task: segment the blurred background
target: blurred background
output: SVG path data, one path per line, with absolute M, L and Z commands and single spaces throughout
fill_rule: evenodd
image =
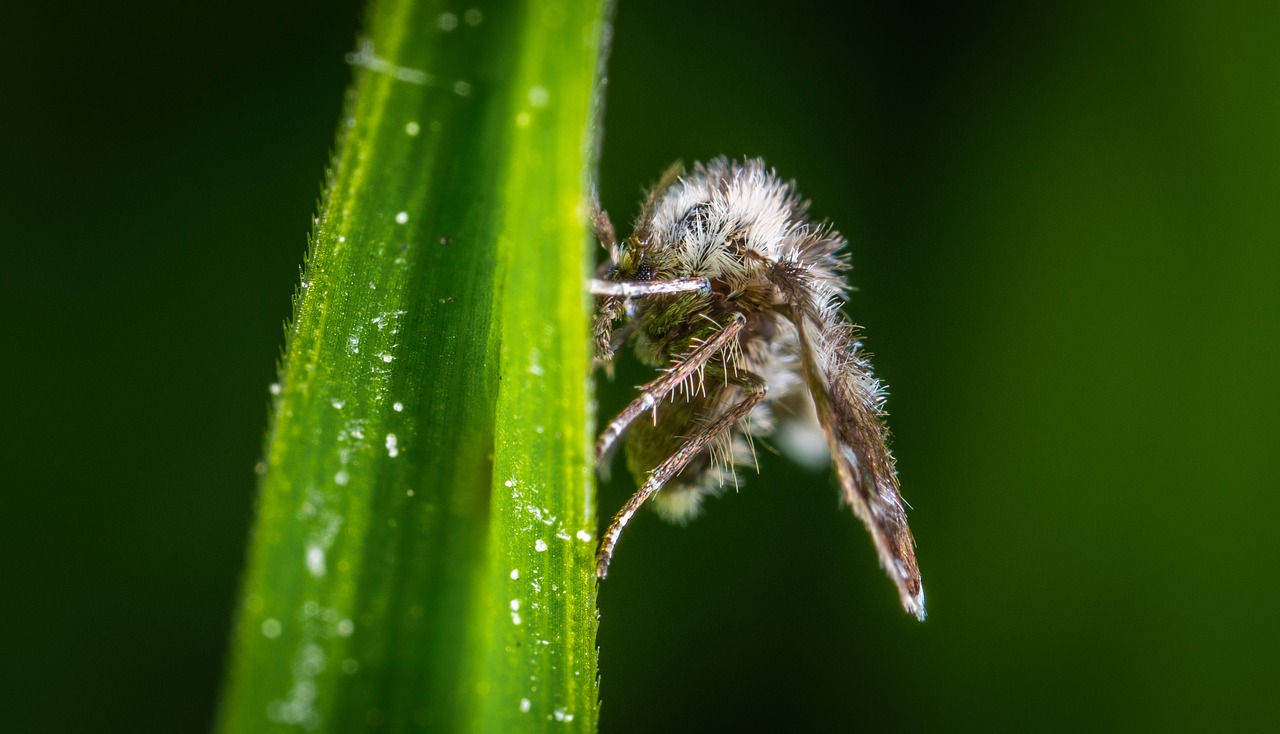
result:
M 901 612 L 861 527 L 837 502 L 833 482 L 763 450 L 760 471 L 684 529 L 643 513 L 630 527 L 599 600 L 603 731 L 789 730 L 1261 730 L 1277 722 L 1280 475 L 1280 6 L 1273 3 L 1063 3 L 1047 10 L 1010 2 L 940 10 L 924 3 L 872 2 L 838 12 L 819 2 L 709 4 L 621 0 L 609 75 L 600 193 L 624 231 L 646 186 L 674 159 L 762 155 L 850 239 L 856 292 L 848 305 L 890 390 L 891 425 L 931 612 L 923 625 Z M 204 731 L 211 724 L 248 532 L 270 382 L 350 70 L 342 62 L 360 27 L 358 1 L 228 3 L 7 5 L 0 208 L 5 240 L 0 279 L 5 385 L 3 676 L 6 716 L 24 731 Z M 598 389 L 602 413 L 618 409 L 646 372 L 629 365 Z M 603 518 L 623 503 L 633 486 L 622 476 L 599 490 Z

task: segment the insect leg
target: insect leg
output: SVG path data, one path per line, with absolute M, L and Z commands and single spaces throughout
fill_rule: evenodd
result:
M 614 338 L 613 329 L 613 322 L 621 318 L 625 312 L 624 307 L 624 299 L 617 297 L 607 297 L 599 306 L 593 325 L 594 356 L 601 362 L 605 364 L 612 378 L 612 365 L 617 343 Z
M 591 280 L 589 289 L 592 295 L 604 297 L 598 308 L 593 327 L 593 339 L 595 347 L 595 356 L 612 372 L 612 358 L 616 349 L 612 329 L 613 322 L 623 317 L 627 309 L 627 299 L 659 294 L 671 294 L 692 291 L 710 291 L 709 279 L 702 278 L 690 278 L 661 281 L 613 281 L 597 278 Z
M 692 291 L 709 292 L 711 282 L 706 278 L 680 278 L 661 281 L 614 281 L 599 279 L 593 279 L 590 284 L 590 294 L 597 296 L 633 298 L 651 295 L 670 294 Z
M 624 528 L 643 504 L 675 476 L 701 451 L 712 441 L 725 432 L 731 430 L 737 422 L 747 415 L 767 396 L 767 386 L 762 378 L 746 371 L 739 371 L 730 382 L 745 388 L 750 392 L 745 398 L 733 406 L 721 417 L 687 441 L 670 457 L 652 471 L 644 484 L 617 514 L 603 535 L 596 559 L 596 576 L 601 579 L 605 578 L 617 542 Z
M 594 206 L 592 221 L 593 233 L 600 245 L 612 253 L 616 250 L 617 245 L 616 232 L 608 214 L 601 208 L 597 202 Z
M 746 322 L 742 314 L 733 314 L 731 321 L 718 332 L 688 355 L 681 358 L 674 367 L 657 379 L 641 387 L 641 394 L 611 421 L 599 437 L 596 444 L 596 460 L 598 466 L 603 467 L 607 464 L 618 439 L 631 423 L 646 411 L 654 407 L 674 389 L 701 367 L 736 336 Z

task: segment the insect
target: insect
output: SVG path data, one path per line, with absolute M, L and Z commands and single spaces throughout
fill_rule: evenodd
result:
M 758 158 L 739 161 L 717 158 L 686 171 L 676 163 L 647 195 L 631 236 L 620 242 L 606 213 L 599 209 L 593 220 L 596 237 L 610 254 L 590 286 L 598 300 L 593 339 L 597 360 L 611 370 L 616 352 L 629 343 L 642 363 L 664 370 L 601 432 L 596 445 L 597 466 L 604 476 L 624 434 L 626 464 L 641 486 L 604 531 L 597 556 L 597 577 L 604 579 L 623 528 L 648 500 L 665 519 L 682 522 L 696 515 L 703 500 L 737 479 L 735 467 L 752 462 L 752 438 L 770 435 L 780 423 L 817 419 L 836 469 L 843 498 L 870 533 L 882 567 L 896 586 L 904 609 L 923 620 L 925 613 L 923 590 L 884 421 L 885 389 L 873 376 L 856 327 L 841 316 L 846 294 L 844 239 L 828 225 L 810 220 L 807 201 Z

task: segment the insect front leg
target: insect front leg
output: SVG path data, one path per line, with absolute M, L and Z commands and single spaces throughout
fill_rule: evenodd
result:
M 710 292 L 710 281 L 705 278 L 688 278 L 659 281 L 613 281 L 596 277 L 590 281 L 589 290 L 591 294 L 602 298 L 593 327 L 593 338 L 596 358 L 600 360 L 612 374 L 612 361 L 616 348 L 612 330 L 613 322 L 622 318 L 627 313 L 627 300 L 651 295 L 672 294 L 693 291 Z
M 644 412 L 653 408 L 674 389 L 687 379 L 734 339 L 745 324 L 745 318 L 740 314 L 733 314 L 731 321 L 692 352 L 681 359 L 661 377 L 641 387 L 641 394 L 608 424 L 597 440 L 596 449 L 597 466 L 603 471 L 616 447 L 616 443 L 626 429 Z
M 617 349 L 613 333 L 613 322 L 621 318 L 625 312 L 624 300 L 617 297 L 607 297 L 599 305 L 593 327 L 594 357 L 606 366 L 611 379 L 613 359 Z
M 692 291 L 710 292 L 710 281 L 706 278 L 677 278 L 677 279 L 654 281 L 614 281 L 602 279 L 593 279 L 590 284 L 591 295 L 611 297 L 634 298 L 655 295 L 674 294 Z
M 616 261 L 617 246 L 616 232 L 609 216 L 606 211 L 602 209 L 597 201 L 593 206 L 594 212 L 592 218 L 593 233 L 600 245 L 610 252 L 611 260 Z
M 688 440 L 670 457 L 652 471 L 644 484 L 617 514 L 602 537 L 596 560 L 597 565 L 596 572 L 598 578 L 605 578 L 616 545 L 623 530 L 637 511 L 673 477 L 679 474 L 684 467 L 713 441 L 731 429 L 765 399 L 768 387 L 762 378 L 752 373 L 740 370 L 729 380 L 733 384 L 745 388 L 748 392 L 746 397 L 734 405 L 713 423 Z

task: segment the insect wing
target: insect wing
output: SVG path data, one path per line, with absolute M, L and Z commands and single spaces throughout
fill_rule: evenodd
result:
M 896 585 L 904 608 L 922 621 L 925 617 L 924 595 L 914 551 L 914 539 L 907 524 L 893 459 L 886 442 L 889 435 L 883 421 L 883 390 L 871 373 L 870 365 L 859 352 L 855 328 L 832 313 L 828 319 L 803 318 L 801 329 L 803 371 L 821 423 L 826 434 L 841 485 L 843 498 L 870 533 L 883 568 Z

